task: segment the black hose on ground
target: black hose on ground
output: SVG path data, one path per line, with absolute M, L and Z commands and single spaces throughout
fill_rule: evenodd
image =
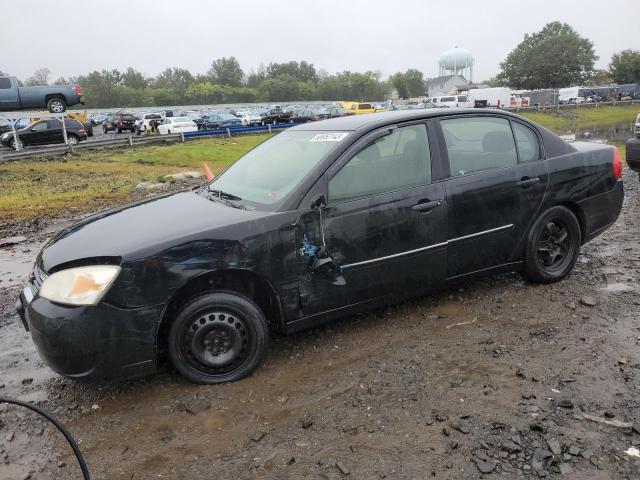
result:
M 37 413 L 45 418 L 55 426 L 63 435 L 71 447 L 75 455 L 82 472 L 84 480 L 90 480 L 90 475 L 86 464 L 82 454 L 77 444 L 72 436 L 60 422 L 48 412 L 36 406 L 29 403 L 7 398 L 0 397 L 0 404 L 6 403 L 26 408 Z

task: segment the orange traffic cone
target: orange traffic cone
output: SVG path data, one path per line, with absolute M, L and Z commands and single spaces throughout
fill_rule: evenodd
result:
M 215 177 L 215 176 L 211 171 L 208 165 L 205 162 L 204 167 L 205 173 L 207 181 L 212 181 Z

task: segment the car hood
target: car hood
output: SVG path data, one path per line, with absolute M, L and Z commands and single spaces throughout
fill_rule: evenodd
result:
M 232 207 L 216 200 L 210 200 L 192 190 L 152 198 L 93 215 L 61 231 L 45 245 L 38 259 L 41 268 L 46 272 L 59 265 L 91 258 L 109 258 L 120 257 L 124 261 L 142 258 L 176 244 L 199 238 L 212 238 L 213 231 L 217 229 L 216 237 L 226 234 L 220 230 L 239 223 L 256 220 L 274 214 L 268 212 L 252 211 Z

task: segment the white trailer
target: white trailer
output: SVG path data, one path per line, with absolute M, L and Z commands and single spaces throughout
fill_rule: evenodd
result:
M 494 88 L 470 89 L 469 92 L 469 97 L 471 101 L 478 102 L 483 106 L 490 107 L 506 108 L 510 106 L 511 100 L 511 89 L 502 87 L 496 87 Z

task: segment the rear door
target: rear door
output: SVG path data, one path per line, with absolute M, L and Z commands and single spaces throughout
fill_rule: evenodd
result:
M 446 192 L 449 224 L 447 276 L 450 278 L 508 263 L 513 256 L 518 241 L 521 210 L 520 205 L 520 189 L 518 185 L 517 152 L 509 120 L 495 116 L 467 116 L 442 118 L 439 122 L 449 163 L 450 177 L 446 184 Z
M 337 285 L 316 274 L 305 277 L 301 283 L 301 304 L 306 316 L 389 296 L 403 297 L 425 289 L 442 281 L 446 272 L 446 238 L 447 224 L 444 182 L 432 182 L 430 143 L 425 123 L 418 123 L 391 129 L 387 127 L 366 137 L 328 171 L 328 207 L 322 211 L 327 250 L 341 271 L 346 284 Z M 305 234 L 310 241 L 320 244 L 322 236 L 314 222 L 307 222 Z

